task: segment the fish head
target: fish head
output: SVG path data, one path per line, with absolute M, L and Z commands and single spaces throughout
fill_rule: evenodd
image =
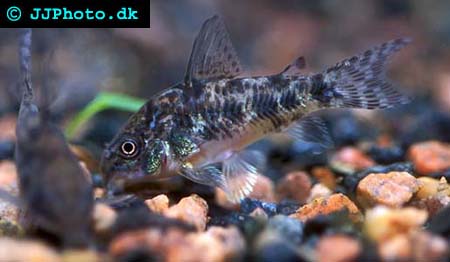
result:
M 104 181 L 107 186 L 120 180 L 127 181 L 142 179 L 160 178 L 166 176 L 168 165 L 173 166 L 173 160 L 171 156 L 169 143 L 163 138 L 161 138 L 149 129 L 145 127 L 145 121 L 142 121 L 144 115 L 139 112 L 130 118 L 128 122 L 110 143 L 106 147 L 103 152 L 101 159 L 100 168 Z
M 111 144 L 104 150 L 101 161 L 101 170 L 106 184 L 119 180 L 135 180 L 143 178 L 160 178 L 165 175 L 163 171 L 167 170 L 168 164 L 172 162 L 169 145 L 166 141 L 159 139 L 146 140 L 141 137 L 128 134 L 122 134 L 113 140 Z

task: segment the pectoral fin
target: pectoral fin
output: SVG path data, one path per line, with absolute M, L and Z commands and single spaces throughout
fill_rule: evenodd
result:
M 221 188 L 228 196 L 229 200 L 236 203 L 249 194 L 250 194 L 256 182 L 257 177 L 260 173 L 260 171 L 264 165 L 265 160 L 262 154 L 257 151 L 248 150 L 237 153 L 235 153 L 223 162 L 222 166 L 222 170 L 213 165 L 210 165 L 196 169 L 187 164 L 185 164 L 179 174 L 195 182 L 202 184 Z

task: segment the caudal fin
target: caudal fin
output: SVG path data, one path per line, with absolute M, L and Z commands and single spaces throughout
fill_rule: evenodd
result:
M 401 38 L 384 43 L 358 55 L 342 61 L 322 73 L 312 76 L 313 83 L 311 92 L 314 98 L 331 107 L 362 108 L 368 109 L 385 108 L 391 108 L 398 105 L 408 103 L 409 99 L 395 90 L 386 78 L 386 67 L 389 57 L 408 44 L 410 40 L 405 38 Z

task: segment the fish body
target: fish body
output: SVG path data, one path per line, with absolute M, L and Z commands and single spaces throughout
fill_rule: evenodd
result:
M 24 33 L 21 39 L 20 53 L 21 61 L 21 69 L 23 78 L 20 86 L 22 95 L 16 128 L 16 137 L 15 160 L 18 172 L 20 196 L 25 208 L 26 216 L 32 225 L 51 233 L 60 238 L 65 247 L 75 248 L 86 247 L 91 237 L 91 219 L 93 204 L 93 197 L 92 186 L 80 165 L 78 160 L 71 151 L 60 128 L 51 121 L 49 110 L 50 94 L 48 86 L 43 85 L 40 102 L 35 100 L 31 83 L 31 29 L 22 29 Z
M 406 39 L 394 40 L 373 48 L 361 54 L 345 60 L 322 72 L 303 76 L 300 70 L 306 65 L 302 57 L 296 59 L 281 72 L 270 76 L 238 77 L 241 70 L 240 64 L 221 20 L 216 16 L 206 21 L 195 41 L 184 81 L 152 97 L 137 113 L 133 115 L 105 150 L 102 161 L 102 170 L 108 183 L 116 180 L 155 179 L 178 174 L 199 183 L 222 188 L 232 200 L 237 201 L 249 194 L 264 163 L 264 159 L 258 152 L 246 150 L 247 146 L 271 134 L 283 132 L 294 138 L 318 143 L 325 148 L 331 144 L 325 125 L 309 113 L 328 108 L 386 108 L 407 102 L 406 98 L 395 91 L 385 79 L 384 74 L 385 64 L 389 56 L 408 43 Z

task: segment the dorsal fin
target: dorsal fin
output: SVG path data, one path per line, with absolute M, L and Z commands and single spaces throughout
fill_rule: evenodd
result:
M 240 63 L 224 24 L 221 18 L 220 19 L 217 15 L 205 21 L 199 33 L 194 42 L 187 68 L 184 81 L 187 86 L 191 86 L 192 80 L 212 79 L 221 78 L 232 78 L 238 75 L 241 71 Z
M 301 56 L 297 58 L 282 71 L 281 74 L 288 75 L 294 75 L 299 74 L 301 70 L 305 68 L 306 64 L 305 58 L 302 56 Z

